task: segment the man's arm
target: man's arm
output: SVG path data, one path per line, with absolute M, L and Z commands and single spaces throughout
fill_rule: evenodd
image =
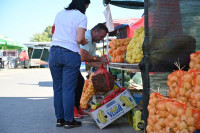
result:
M 102 63 L 98 62 L 88 62 L 88 65 L 93 67 L 98 68 L 100 67 Z M 105 67 L 105 66 L 104 65 L 104 67 Z
M 98 57 L 90 55 L 89 52 L 83 49 L 80 49 L 81 55 L 81 61 L 84 62 L 101 62 L 101 57 Z

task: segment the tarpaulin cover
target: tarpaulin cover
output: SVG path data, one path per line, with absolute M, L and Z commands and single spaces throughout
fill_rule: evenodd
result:
M 137 22 L 130 24 L 127 28 L 127 36 L 132 38 L 134 33 L 136 29 L 140 28 L 142 25 L 144 28 L 144 17 L 142 17 L 142 18 L 137 21 Z
M 144 0 L 103 0 L 103 1 L 105 5 L 109 3 L 113 5 L 125 8 L 136 9 L 144 9 Z
M 135 23 L 139 20 L 141 19 L 139 18 L 128 18 L 124 19 L 113 19 L 113 23 L 114 23 L 115 30 L 125 27 L 129 25 L 131 25 Z M 128 26 L 127 28 L 129 28 Z
M 191 53 L 195 52 L 196 48 L 199 49 L 200 43 L 200 9 L 199 11 L 200 4 L 200 0 L 189 0 L 191 1 L 185 0 L 149 0 L 149 6 L 148 8 L 149 12 L 148 17 L 149 15 L 149 41 L 150 63 L 150 71 L 159 72 L 171 72 L 178 69 L 174 64 L 174 62 L 180 62 L 181 67 L 185 66 L 184 70 L 188 70 L 189 66 L 190 56 Z

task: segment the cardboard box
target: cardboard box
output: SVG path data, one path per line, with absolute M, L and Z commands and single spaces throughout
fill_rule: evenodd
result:
M 112 100 L 107 103 L 104 105 L 100 107 L 94 111 L 93 112 L 89 112 L 89 114 L 91 117 L 96 123 L 99 127 L 101 129 L 105 128 L 107 126 L 111 123 L 116 120 L 123 115 L 129 111 L 136 106 L 136 103 L 133 97 L 129 91 L 129 90 L 125 89 L 127 90 L 124 91 Z
M 130 111 L 129 110 L 128 117 L 128 121 L 132 127 L 136 130 L 144 130 L 144 120 L 141 120 L 141 114 L 142 114 L 141 110 L 133 109 Z

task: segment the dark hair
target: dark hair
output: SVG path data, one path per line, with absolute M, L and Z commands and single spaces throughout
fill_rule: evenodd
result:
M 90 4 L 90 0 L 72 0 L 72 1 L 67 8 L 64 9 L 69 10 L 71 10 L 76 9 L 80 11 L 81 13 L 85 14 L 86 8 L 84 7 L 88 4 Z
M 100 31 L 101 30 L 105 30 L 106 32 L 107 33 L 108 33 L 108 29 L 105 24 L 101 23 L 99 23 L 91 29 L 92 31 L 95 30 Z

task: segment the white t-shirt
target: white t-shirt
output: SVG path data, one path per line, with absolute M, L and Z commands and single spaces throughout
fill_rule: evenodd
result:
M 70 50 L 74 52 L 78 52 L 80 55 L 80 47 L 78 43 L 77 42 L 77 32 L 79 27 L 86 29 L 87 29 L 87 19 L 86 15 L 85 15 L 78 10 L 67 10 L 63 9 L 65 10 L 60 11 L 56 16 L 54 24 L 55 24 L 55 30 L 52 39 L 52 41 L 51 45 L 54 46 L 58 46 L 63 47 Z

